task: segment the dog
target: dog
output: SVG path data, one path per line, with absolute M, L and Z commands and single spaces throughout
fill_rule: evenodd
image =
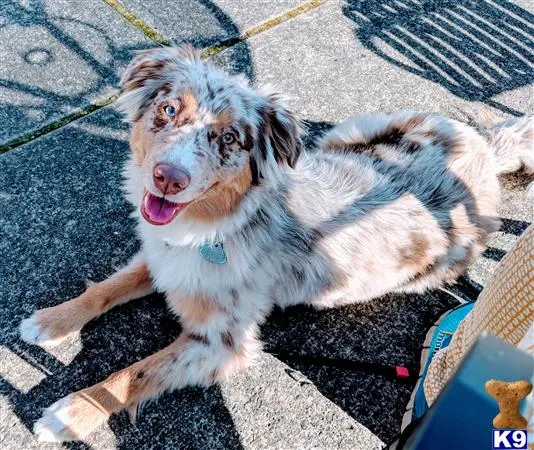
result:
M 463 123 L 433 114 L 410 112 L 374 115 L 346 121 L 327 132 L 313 149 L 304 150 L 300 123 L 281 95 L 270 89 L 253 89 L 242 76 L 231 76 L 202 60 L 192 47 L 157 48 L 139 52 L 125 72 L 117 105 L 131 126 L 131 155 L 125 169 L 127 199 L 136 207 L 137 231 L 143 246 L 131 263 L 104 281 L 92 285 L 78 298 L 38 311 L 20 324 L 21 339 L 33 344 L 56 343 L 111 308 L 155 291 L 164 292 L 169 308 L 179 316 L 183 331 L 173 344 L 92 386 L 64 397 L 45 410 L 33 429 L 40 440 L 58 442 L 83 438 L 114 413 L 124 409 L 135 412 L 140 403 L 169 390 L 214 384 L 250 364 L 261 350 L 257 331 L 276 304 L 282 308 L 300 303 L 323 309 L 376 298 L 390 292 L 420 293 L 455 280 L 484 249 L 487 236 L 498 229 L 499 184 L 497 174 L 524 165 L 533 170 L 533 119 L 521 118 L 480 132 Z

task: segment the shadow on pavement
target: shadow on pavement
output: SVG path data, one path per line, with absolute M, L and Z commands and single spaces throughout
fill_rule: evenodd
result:
M 112 25 L 105 25 L 80 13 L 84 8 L 83 4 L 73 2 L 63 9 L 39 0 L 24 2 L 8 1 L 0 7 L 0 40 L 6 42 L 2 54 L 5 61 L 10 61 L 0 72 L 0 89 L 4 90 L 0 104 L 0 117 L 4 122 L 4 129 L 0 131 L 0 144 L 7 143 L 13 138 L 34 130 L 50 122 L 56 121 L 78 109 L 109 97 L 118 84 L 121 72 L 132 58 L 135 50 L 157 46 L 136 30 L 106 4 L 91 5 L 89 9 L 100 8 L 117 17 L 125 31 L 124 36 Z M 195 0 L 187 2 L 187 8 L 181 8 L 182 20 L 189 24 L 193 22 L 202 35 L 190 35 L 184 32 L 175 43 L 192 42 L 200 49 L 240 35 L 238 28 L 224 12 L 210 0 Z M 253 67 L 247 43 L 240 43 L 226 53 L 225 62 L 230 72 L 244 72 L 249 78 L 253 79 Z
M 276 309 L 262 329 L 262 337 L 266 344 L 266 350 L 275 353 L 279 352 L 294 355 L 318 356 L 328 358 L 391 366 L 401 365 L 407 367 L 416 376 L 419 372 L 419 360 L 426 333 L 441 314 L 457 304 L 455 300 L 437 293 L 430 293 L 423 295 L 390 295 L 364 303 L 355 304 L 339 308 L 319 311 L 303 306 L 292 307 L 285 310 Z M 387 444 L 397 439 L 402 417 L 415 384 L 413 379 L 407 381 L 391 378 L 382 374 L 318 364 L 297 362 L 280 355 L 280 359 L 315 385 L 319 391 Z
M 507 0 L 425 0 L 421 1 L 405 0 L 346 0 L 343 10 L 344 14 L 357 25 L 355 37 L 367 48 L 387 61 L 409 72 L 438 83 L 456 96 L 471 101 L 479 101 L 508 113 L 516 115 L 522 114 L 505 106 L 494 99 L 500 93 L 534 83 L 534 73 L 532 69 L 534 37 L 534 16 L 526 10 Z
M 82 293 L 87 275 L 97 282 L 112 273 L 115 266 L 124 264 L 139 248 L 129 216 L 131 209 L 122 198 L 120 172 L 128 151 L 125 127 L 114 112 L 106 109 L 33 144 L 28 148 L 10 153 L 0 163 L 5 182 L 0 185 L 0 223 L 3 237 L 2 248 L 7 249 L 0 271 L 0 298 L 4 302 L 0 311 L 0 345 L 46 376 L 24 393 L 6 379 L 0 381 L 0 390 L 23 425 L 30 429 L 45 407 L 67 394 L 100 381 L 110 374 L 150 354 L 170 343 L 179 332 L 179 324 L 167 311 L 162 298 L 154 296 L 119 307 L 89 324 L 81 334 L 82 349 L 69 363 L 62 363 L 40 348 L 26 345 L 18 339 L 17 325 L 35 309 L 50 306 Z M 327 311 L 316 311 L 301 307 L 274 312 L 262 330 L 269 347 L 318 355 L 395 365 L 403 364 L 417 371 L 421 343 L 428 328 L 451 303 L 434 292 L 423 296 L 395 296 Z M 209 448 L 241 448 L 241 443 L 218 386 L 207 390 L 188 389 L 166 395 L 144 409 L 136 427 L 131 426 L 125 413 L 115 415 L 108 421 L 119 449 L 160 447 Z M 393 439 L 413 386 L 376 375 L 323 367 L 295 365 L 326 396 L 386 442 Z M 327 123 L 308 123 L 308 146 L 331 125 Z M 86 444 L 69 444 L 69 448 L 87 448 Z M 525 226 L 520 223 L 510 223 L 516 230 Z

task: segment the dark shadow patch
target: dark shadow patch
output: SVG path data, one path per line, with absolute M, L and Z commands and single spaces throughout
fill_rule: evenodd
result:
M 304 375 L 304 379 L 311 381 L 319 391 L 387 444 L 397 438 L 403 414 L 415 384 L 416 379 L 404 380 L 384 375 L 381 370 L 375 372 L 368 368 L 361 370 L 330 365 L 296 361 L 292 358 L 284 358 L 285 354 L 330 358 L 340 361 L 347 361 L 346 367 L 351 366 L 350 362 L 376 364 L 392 367 L 399 365 L 406 366 L 413 375 L 419 372 L 420 354 L 427 331 L 443 312 L 457 305 L 456 299 L 438 292 L 430 292 L 424 295 L 390 295 L 367 302 L 321 311 L 302 306 L 291 307 L 284 310 L 275 309 L 262 329 L 262 339 L 268 352 L 280 353 L 279 359 Z M 302 385 L 298 378 L 295 382 L 295 390 Z
M 507 252 L 505 250 L 496 248 L 494 247 L 489 247 L 483 252 L 482 257 L 493 260 L 498 262 L 504 257 Z
M 502 222 L 500 230 L 506 233 L 512 234 L 516 236 L 519 236 L 529 227 L 530 223 L 526 221 L 506 218 L 501 218 L 501 222 Z

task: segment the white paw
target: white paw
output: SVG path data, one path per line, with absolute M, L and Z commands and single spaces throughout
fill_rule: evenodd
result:
M 21 339 L 30 344 L 38 344 L 57 345 L 67 337 L 64 337 L 53 339 L 46 330 L 41 327 L 38 322 L 37 317 L 37 313 L 33 313 L 29 318 L 23 320 L 19 326 L 19 331 Z
M 50 442 L 56 442 L 60 443 L 64 441 L 72 440 L 76 439 L 76 437 L 69 428 L 69 424 L 70 420 L 68 411 L 71 404 L 71 396 L 66 396 L 55 403 L 46 409 L 41 419 L 36 422 L 33 429 L 34 433 L 39 441 Z
M 50 337 L 46 331 L 42 330 L 36 319 L 36 312 L 28 318 L 23 320 L 20 325 L 19 328 L 21 339 L 30 344 L 36 344 L 44 341 L 45 342 L 51 340 Z

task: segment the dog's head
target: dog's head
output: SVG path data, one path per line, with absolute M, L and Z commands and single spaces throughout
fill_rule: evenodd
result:
M 283 165 L 294 166 L 301 150 L 300 127 L 297 119 L 281 102 L 279 95 L 253 90 L 243 77 L 229 75 L 202 60 L 192 47 L 160 48 L 140 52 L 130 64 L 121 81 L 122 94 L 118 102 L 118 107 L 132 125 L 131 144 L 134 166 L 139 173 L 144 192 L 140 207 L 143 217 L 153 225 L 166 225 L 179 215 L 200 220 L 211 221 L 233 212 L 247 191 L 276 177 Z

